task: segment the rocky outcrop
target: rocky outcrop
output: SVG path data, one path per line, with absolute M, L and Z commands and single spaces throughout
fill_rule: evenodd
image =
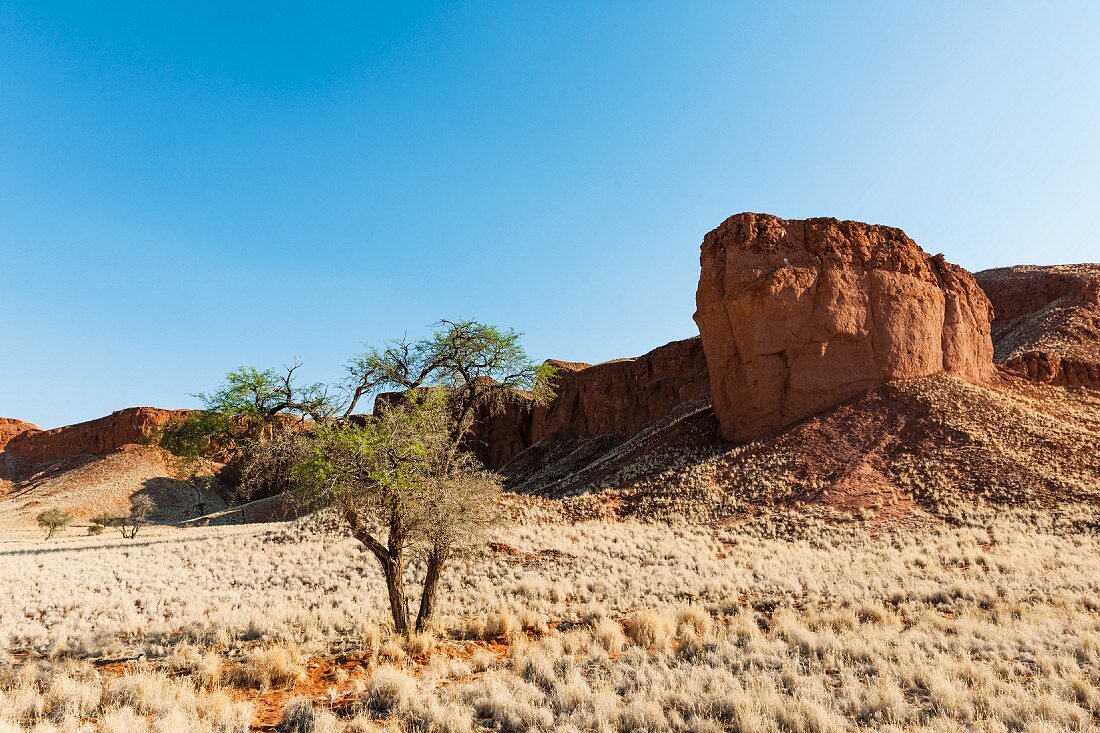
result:
M 977 273 L 976 278 L 994 306 L 993 336 L 996 361 L 1007 369 L 1034 381 L 1070 386 L 1085 386 L 1100 389 L 1100 264 L 1051 266 L 1018 266 L 988 270 Z
M 707 396 L 711 387 L 701 340 L 697 337 L 669 343 L 636 358 L 621 359 L 595 365 L 560 362 L 552 362 L 557 368 L 557 395 L 551 404 L 534 408 L 531 435 L 533 443 L 546 439 L 610 434 L 625 437 L 635 434 L 648 423 L 663 418 L 681 403 Z
M 483 459 L 492 468 L 503 467 L 522 452 L 537 445 L 540 456 L 553 445 L 568 443 L 575 450 L 577 439 L 600 438 L 599 445 L 605 449 L 641 431 L 646 425 L 664 418 L 683 403 L 706 397 L 709 393 L 710 382 L 701 340 L 697 337 L 666 344 L 636 358 L 625 358 L 594 365 L 584 363 L 550 360 L 556 369 L 555 398 L 545 405 L 533 405 L 529 396 L 521 396 L 501 414 L 480 423 L 475 431 L 475 441 L 482 446 Z
M 166 410 L 148 407 L 137 407 L 117 411 L 103 418 L 49 430 L 29 430 L 22 432 L 10 439 L 4 449 L 31 463 L 43 463 L 82 455 L 99 456 L 110 454 L 126 445 L 146 442 L 169 421 L 185 417 L 191 412 L 186 410 Z
M 22 433 L 30 431 L 38 431 L 37 426 L 18 419 L 10 418 L 0 418 L 0 450 L 2 450 L 13 438 Z
M 696 317 L 710 369 L 712 399 L 726 439 L 744 441 L 767 434 L 886 382 L 946 372 L 976 382 L 993 374 L 990 303 L 969 272 L 927 254 L 899 229 L 833 219 L 784 220 L 771 215 L 744 213 L 729 218 L 703 239 Z
M 663 418 L 682 403 L 708 396 L 710 383 L 701 341 L 696 337 L 667 344 L 639 357 L 615 360 L 595 365 L 583 363 L 549 360 L 556 367 L 555 396 L 548 405 L 535 405 L 529 392 L 515 392 L 505 402 L 502 410 L 492 413 L 486 410 L 477 416 L 468 446 L 489 468 L 499 468 L 536 443 L 583 437 L 610 436 L 624 438 L 635 434 L 650 422 Z M 384 393 L 376 396 L 375 411 L 383 409 L 399 397 L 399 393 Z
M 474 430 L 467 443 L 467 447 L 489 468 L 496 469 L 506 464 L 514 457 L 532 445 L 532 421 L 534 410 L 534 405 L 531 394 L 527 392 L 514 392 L 505 399 L 502 407 L 497 411 L 482 409 L 475 418 Z

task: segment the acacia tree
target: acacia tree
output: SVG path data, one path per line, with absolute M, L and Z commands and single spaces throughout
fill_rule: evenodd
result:
M 431 336 L 418 340 L 396 339 L 354 357 L 347 366 L 350 398 L 343 415 L 350 418 L 361 398 L 389 389 L 404 391 L 402 402 L 379 412 L 353 440 L 373 440 L 371 451 L 356 444 L 353 461 L 343 445 L 328 456 L 345 455 L 338 462 L 356 468 L 342 473 L 351 480 L 342 482 L 330 476 L 329 492 L 342 485 L 333 498 L 353 534 L 378 558 L 386 578 L 394 624 L 399 633 L 409 633 L 407 604 L 402 579 L 409 546 L 422 554 L 426 569 L 415 629 L 422 632 L 434 613 L 439 580 L 448 561 L 477 539 L 492 520 L 492 510 L 500 491 L 499 479 L 485 472 L 469 452 L 461 450 L 479 415 L 496 413 L 514 390 L 530 391 L 539 403 L 552 397 L 552 367 L 531 362 L 519 342 L 519 334 L 473 320 L 441 320 Z M 385 540 L 375 534 L 382 527 Z
M 402 337 L 356 356 L 348 363 L 348 402 L 339 419 L 326 389 L 318 384 L 302 389 L 294 386 L 294 366 L 281 381 L 276 373 L 242 368 L 227 375 L 226 383 L 212 395 L 200 395 L 208 408 L 195 418 L 195 431 L 208 449 L 219 440 L 237 446 L 243 495 L 278 484 L 311 506 L 333 506 L 354 536 L 378 561 L 385 578 L 395 629 L 404 635 L 426 628 L 434 612 L 439 581 L 448 562 L 473 545 L 494 518 L 500 492 L 500 479 L 484 470 L 471 453 L 463 449 L 477 418 L 501 409 L 513 390 L 530 390 L 537 402 L 552 398 L 552 368 L 529 361 L 515 332 L 471 320 L 444 320 L 430 337 L 414 341 Z M 426 567 L 416 623 L 410 624 L 405 574 L 411 558 L 422 558 Z M 376 416 L 352 416 L 362 397 L 399 389 L 404 395 Z M 294 429 L 280 429 L 287 414 L 299 416 L 302 424 Z
M 539 365 L 530 361 L 519 342 L 519 333 L 471 320 L 440 320 L 430 337 L 414 341 L 404 338 L 388 341 L 379 348 L 371 348 L 350 360 L 346 368 L 348 374 L 346 382 L 351 397 L 343 415 L 350 416 L 362 398 L 386 390 L 412 391 L 432 387 L 443 387 L 448 393 L 448 407 L 451 413 L 450 438 L 456 447 L 469 435 L 479 408 L 489 415 L 499 411 L 510 394 L 515 391 L 531 391 L 538 402 L 552 398 L 553 367 L 546 363 Z
M 58 508 L 52 508 L 39 513 L 36 517 L 36 521 L 39 527 L 45 529 L 47 533 L 45 539 L 49 541 L 56 532 L 65 528 L 72 522 L 72 514 L 63 512 Z
M 281 373 L 273 369 L 260 370 L 250 366 L 242 366 L 226 374 L 224 382 L 211 393 L 200 392 L 195 395 L 204 403 L 204 409 L 193 413 L 180 423 L 170 426 L 164 436 L 166 447 L 185 455 L 228 459 L 246 444 L 268 439 L 285 427 L 293 426 L 307 420 L 324 421 L 339 410 L 324 384 L 299 385 L 295 376 L 302 363 L 296 359 L 291 365 L 284 366 Z
M 378 416 L 360 423 L 347 422 L 317 427 L 311 435 L 298 437 L 296 445 L 304 445 L 305 460 L 297 465 L 298 494 L 308 502 L 334 506 L 354 537 L 377 559 L 385 579 L 391 614 L 397 632 L 404 635 L 423 631 L 432 619 L 439 581 L 446 563 L 462 550 L 472 546 L 495 518 L 501 486 L 498 477 L 485 471 L 471 454 L 459 451 L 452 439 L 452 412 L 447 400 L 440 392 L 408 392 L 403 400 Z M 405 577 L 410 558 L 423 558 L 426 568 L 419 608 L 414 625 L 410 623 Z
M 118 516 L 102 515 L 93 519 L 94 525 L 116 527 L 124 539 L 134 539 L 143 526 L 149 523 L 151 514 L 155 508 L 155 502 L 147 494 L 137 494 L 131 500 L 131 506 L 128 514 Z
M 227 373 L 224 382 L 212 392 L 194 395 L 202 400 L 205 409 L 194 412 L 181 421 L 166 426 L 161 437 L 161 445 L 193 463 L 200 458 L 210 458 L 246 471 L 264 449 L 265 444 L 286 433 L 299 431 L 306 422 L 325 422 L 339 412 L 339 405 L 322 383 L 300 385 L 296 376 L 302 362 L 295 360 L 292 364 L 283 366 L 282 371 L 243 366 Z M 252 491 L 279 492 L 286 488 L 285 477 L 272 474 L 267 481 L 253 480 L 247 484 Z M 267 468 L 272 466 L 261 460 L 260 464 Z

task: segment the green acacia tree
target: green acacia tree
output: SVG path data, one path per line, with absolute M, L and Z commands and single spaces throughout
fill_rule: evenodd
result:
M 280 485 L 308 507 L 333 507 L 354 537 L 376 558 L 385 578 L 395 629 L 405 635 L 425 629 L 434 614 L 440 579 L 447 565 L 476 543 L 496 518 L 501 488 L 499 478 L 485 470 L 465 447 L 477 420 L 500 410 L 514 390 L 529 391 L 537 402 L 553 397 L 551 368 L 530 362 L 515 332 L 472 320 L 440 321 L 431 335 L 420 340 L 396 339 L 354 357 L 347 366 L 347 402 L 340 411 L 322 385 L 296 386 L 293 367 L 283 376 L 244 367 L 228 374 L 225 383 L 213 393 L 200 395 L 207 407 L 176 432 L 208 455 L 219 445 L 229 445 L 240 464 L 242 496 Z M 419 608 L 414 622 L 410 622 L 405 578 L 411 559 L 422 559 L 425 570 Z M 387 390 L 400 391 L 402 396 L 372 416 L 352 415 L 361 399 Z
M 199 459 L 205 458 L 232 465 L 237 472 L 244 471 L 268 442 L 287 433 L 300 431 L 304 424 L 327 421 L 339 412 L 339 404 L 324 384 L 300 384 L 296 376 L 302 363 L 296 359 L 291 365 L 282 367 L 282 371 L 243 366 L 227 373 L 223 383 L 213 391 L 195 394 L 204 403 L 204 409 L 193 412 L 181 421 L 167 425 L 161 433 L 160 444 L 185 459 L 184 473 L 192 471 Z M 276 493 L 288 487 L 272 474 L 267 482 L 255 480 L 248 484 L 251 492 Z
M 516 391 L 530 391 L 537 402 L 544 402 L 553 397 L 553 368 L 549 363 L 537 364 L 529 359 L 519 340 L 520 333 L 467 319 L 438 321 L 431 336 L 413 342 L 405 338 L 392 340 L 353 357 L 346 366 L 347 376 L 346 383 L 350 396 L 344 415 L 350 417 L 363 397 L 387 390 L 406 391 L 442 387 L 448 394 L 447 403 L 451 413 L 450 438 L 456 446 L 469 436 L 478 415 L 490 415 L 500 410 L 510 394 Z
M 68 526 L 72 520 L 72 514 L 60 511 L 57 507 L 43 511 L 36 516 L 36 521 L 39 527 L 45 529 L 47 533 L 45 539 L 50 540 L 54 534 Z
M 404 635 L 425 630 L 434 615 L 440 578 L 447 563 L 477 543 L 499 515 L 500 478 L 486 471 L 471 454 L 457 449 L 451 438 L 452 412 L 441 392 L 411 393 L 378 416 L 363 422 L 345 422 L 321 426 L 297 439 L 302 460 L 296 465 L 297 496 L 308 504 L 334 507 L 352 535 L 377 559 L 386 583 L 391 614 L 396 631 Z M 416 621 L 411 624 L 405 578 L 410 559 L 422 559 L 426 568 Z

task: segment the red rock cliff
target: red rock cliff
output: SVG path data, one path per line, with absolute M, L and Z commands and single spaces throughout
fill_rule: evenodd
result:
M 681 403 L 709 395 L 710 382 L 701 340 L 697 337 L 669 343 L 638 357 L 612 361 L 592 366 L 574 363 L 552 362 L 558 367 L 557 396 L 548 406 L 534 408 L 531 436 L 534 443 L 549 437 L 593 436 L 611 434 L 625 437 L 635 434 L 650 422 L 664 417 Z
M 1006 368 L 1032 380 L 1070 386 L 1088 386 L 1100 389 L 1100 264 L 1050 266 L 1019 266 L 986 270 L 976 274 L 977 280 L 992 302 L 996 315 L 992 326 L 996 360 Z
M 547 406 L 535 406 L 528 393 L 516 393 L 506 403 L 503 411 L 495 415 L 481 414 L 477 418 L 469 446 L 489 468 L 499 468 L 535 443 L 547 439 L 604 435 L 631 436 L 651 421 L 662 418 L 683 402 L 708 396 L 709 379 L 701 341 L 697 337 L 667 344 L 639 357 L 622 359 L 596 365 L 550 360 L 557 367 L 556 396 Z M 395 399 L 396 392 L 377 396 L 375 410 L 383 408 Z
M 923 251 L 899 229 L 828 218 L 789 221 L 770 215 L 746 213 L 732 216 L 703 238 L 696 316 L 710 369 L 713 403 L 726 439 L 743 441 L 771 432 L 885 382 L 946 372 L 975 381 L 988 378 L 993 372 L 990 324 L 993 309 L 971 274 Z
M 5 449 L 32 463 L 46 462 L 81 455 L 108 455 L 125 445 L 143 442 L 153 436 L 157 430 L 171 420 L 186 416 L 191 411 L 183 410 L 166 410 L 148 407 L 137 407 L 117 411 L 106 417 L 50 430 L 21 432 L 8 442 Z
M 15 437 L 20 434 L 29 431 L 38 431 L 37 426 L 18 419 L 10 418 L 0 418 L 0 450 L 3 450 L 6 445 Z

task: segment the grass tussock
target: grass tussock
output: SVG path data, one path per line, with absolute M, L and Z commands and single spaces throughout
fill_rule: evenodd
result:
M 231 676 L 232 683 L 236 686 L 264 691 L 274 688 L 290 688 L 305 678 L 305 669 L 299 654 L 285 647 L 267 647 L 249 652 L 243 661 L 232 669 Z

